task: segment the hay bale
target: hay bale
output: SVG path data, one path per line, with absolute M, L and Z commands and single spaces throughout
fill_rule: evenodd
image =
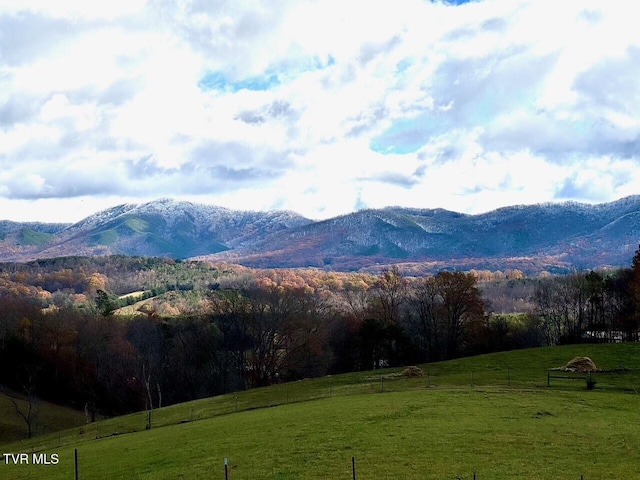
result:
M 575 357 L 564 366 L 564 371 L 573 372 L 585 373 L 598 371 L 596 364 L 588 357 Z
M 423 377 L 424 375 L 423 371 L 418 367 L 416 366 L 410 366 L 408 367 L 407 367 L 402 371 L 401 376 L 405 378 L 414 378 Z

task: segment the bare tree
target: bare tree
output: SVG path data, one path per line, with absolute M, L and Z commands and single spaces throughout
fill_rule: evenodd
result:
M 160 398 L 161 390 L 159 385 L 160 377 L 160 372 L 162 365 L 162 357 L 161 352 L 162 344 L 162 340 L 159 332 L 158 323 L 155 318 L 148 317 L 146 318 L 137 318 L 131 321 L 129 327 L 127 334 L 127 338 L 135 350 L 134 356 L 135 358 L 134 362 L 138 365 L 138 374 L 144 393 L 144 402 L 148 416 L 147 429 L 151 428 L 152 412 L 154 408 L 153 393 L 156 387 Z
M 478 334 L 485 325 L 486 319 L 482 298 L 473 275 L 461 272 L 440 272 L 434 277 L 427 277 L 416 282 L 412 286 L 409 301 L 410 315 L 425 344 L 423 348 L 426 352 L 429 361 L 454 358 L 470 348 L 473 337 L 472 333 Z
M 36 384 L 37 368 L 29 365 L 26 369 L 24 381 L 20 382 L 21 389 L 24 396 L 23 400 L 17 396 L 7 392 L 15 410 L 17 416 L 22 419 L 25 423 L 27 431 L 27 437 L 30 438 L 35 434 L 39 415 L 39 400 L 36 394 Z
M 441 335 L 442 326 L 437 314 L 438 305 L 441 303 L 441 299 L 436 288 L 434 277 L 423 277 L 413 284 L 409 298 L 409 302 L 411 317 L 415 326 L 415 334 L 420 337 L 420 346 L 425 355 L 425 360 L 430 361 L 435 361 L 441 359 L 442 352 L 441 343 Z
M 401 314 L 401 308 L 406 300 L 407 282 L 397 266 L 393 266 L 392 268 L 383 272 L 372 290 L 374 307 L 378 318 L 385 325 L 391 324 L 398 325 Z

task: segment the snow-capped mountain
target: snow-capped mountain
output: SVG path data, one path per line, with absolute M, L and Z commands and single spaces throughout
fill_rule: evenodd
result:
M 571 202 L 507 207 L 477 215 L 468 215 L 440 209 L 416 209 L 393 207 L 377 210 L 366 210 L 278 232 L 255 243 L 251 247 L 215 255 L 213 259 L 228 258 L 250 266 L 270 267 L 279 266 L 310 266 L 339 269 L 356 269 L 382 264 L 416 262 L 433 263 L 425 270 L 434 271 L 445 268 L 475 269 L 493 269 L 518 268 L 529 272 L 579 270 L 604 267 L 629 265 L 640 240 L 640 195 L 605 204 L 590 205 Z
M 187 202 L 180 202 L 169 199 L 162 199 L 141 204 L 125 204 L 102 211 L 88 217 L 75 224 L 64 226 L 39 248 L 14 241 L 12 245 L 0 243 L 0 260 L 18 260 L 69 255 L 98 255 L 119 254 L 184 258 L 223 251 L 251 242 L 255 238 L 270 234 L 278 231 L 307 224 L 311 221 L 292 212 L 280 211 L 261 212 L 247 211 L 235 211 L 224 208 Z
M 282 211 L 237 211 L 219 207 L 164 199 L 142 204 L 125 204 L 95 214 L 73 225 L 0 223 L 0 260 L 13 261 L 69 255 L 96 255 L 119 254 L 186 258 L 193 257 L 231 261 L 258 267 L 301 267 L 312 266 L 337 269 L 357 269 L 399 262 L 424 262 L 433 270 L 448 268 L 487 268 L 492 269 L 517 268 L 532 272 L 544 269 L 555 271 L 629 265 L 640 240 L 640 195 L 605 204 L 591 205 L 572 202 L 506 207 L 478 215 L 463 214 L 440 209 L 423 209 L 392 207 L 376 210 L 365 210 L 321 221 L 312 221 L 292 212 Z

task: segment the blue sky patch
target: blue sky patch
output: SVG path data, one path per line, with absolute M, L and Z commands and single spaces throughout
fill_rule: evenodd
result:
M 236 92 L 244 89 L 254 91 L 267 91 L 287 81 L 288 78 L 294 77 L 304 72 L 309 71 L 321 70 L 334 65 L 336 61 L 334 57 L 330 55 L 325 59 L 315 56 L 306 58 L 301 61 L 289 62 L 285 62 L 267 70 L 264 74 L 235 81 L 231 80 L 221 71 L 208 72 L 202 77 L 198 83 L 198 87 L 204 91 L 214 90 Z
M 431 113 L 425 113 L 414 118 L 397 120 L 392 126 L 379 136 L 371 140 L 369 148 L 374 151 L 385 154 L 406 154 L 415 152 L 425 145 L 432 136 L 437 135 L 446 131 L 450 122 L 445 118 L 435 118 Z
M 203 91 L 215 90 L 236 92 L 243 89 L 257 91 L 266 91 L 280 84 L 280 80 L 276 74 L 270 74 L 242 79 L 243 80 L 233 81 L 229 80 L 225 74 L 219 71 L 206 73 L 198 83 L 198 87 Z
M 400 74 L 404 72 L 414 64 L 414 63 L 413 59 L 409 58 L 404 58 L 396 64 L 396 73 Z
M 461 5 L 473 2 L 478 0 L 441 0 L 441 2 L 438 0 L 432 0 L 432 3 L 443 3 L 449 5 Z

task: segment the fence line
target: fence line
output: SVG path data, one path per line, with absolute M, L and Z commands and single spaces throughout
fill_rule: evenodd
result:
M 272 386 L 270 390 L 260 389 L 247 390 L 182 404 L 173 405 L 154 412 L 151 429 L 206 419 L 258 409 L 329 398 L 370 393 L 386 393 L 399 391 L 488 387 L 493 388 L 510 388 L 515 384 L 526 387 L 538 387 L 544 385 L 540 380 L 534 382 L 529 378 L 518 377 L 518 371 L 510 366 L 485 370 L 476 369 L 435 375 L 427 369 L 422 377 L 407 378 L 395 373 L 362 376 L 358 381 L 342 385 L 327 376 L 327 380 L 300 390 L 298 381 Z M 115 417 L 61 432 L 57 432 L 21 442 L 28 445 L 27 451 L 38 452 L 81 442 L 147 430 L 148 412 L 142 411 L 130 415 Z M 640 370 L 625 370 L 623 371 L 594 372 L 592 377 L 596 388 L 637 393 L 640 383 Z M 572 374 L 568 372 L 549 370 L 547 374 L 547 387 L 558 388 L 586 388 L 575 384 L 575 380 L 587 381 L 585 374 Z M 571 380 L 572 386 L 563 383 L 559 387 L 551 383 L 556 380 Z M 447 377 L 447 385 L 438 385 L 439 376 Z
M 74 448 L 74 466 L 75 480 L 80 480 L 79 475 L 78 448 Z M 223 469 L 224 475 L 224 480 L 229 480 L 229 461 L 228 457 L 224 457 L 223 461 L 224 471 Z M 357 480 L 356 465 L 356 460 L 355 456 L 351 456 L 351 465 L 352 479 Z M 473 480 L 479 480 L 476 468 L 474 466 L 472 476 Z M 586 480 L 584 474 L 580 474 L 580 480 Z M 456 476 L 456 480 L 463 480 L 463 476 Z M 215 476 L 211 476 L 210 479 L 215 479 Z

